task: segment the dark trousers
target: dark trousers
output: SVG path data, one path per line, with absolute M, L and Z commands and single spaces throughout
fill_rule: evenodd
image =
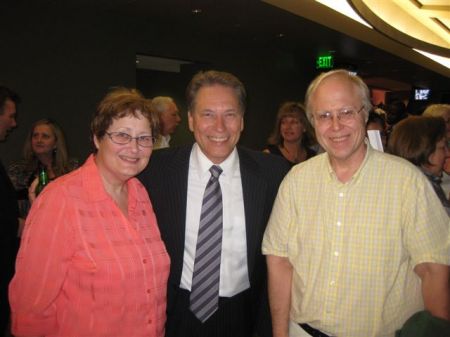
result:
M 173 304 L 169 304 L 166 326 L 166 337 L 249 337 L 253 336 L 253 320 L 250 316 L 250 311 L 249 290 L 248 290 L 229 298 L 221 297 L 219 300 L 219 308 L 208 320 L 203 323 L 200 322 L 189 309 L 189 296 L 190 292 L 182 289 L 177 289 Z
M 11 280 L 14 274 L 14 269 L 15 259 L 18 247 L 18 238 L 8 239 L 10 238 L 3 238 L 0 242 L 0 336 L 3 336 L 9 324 L 10 316 L 10 308 L 8 298 L 8 287 Z

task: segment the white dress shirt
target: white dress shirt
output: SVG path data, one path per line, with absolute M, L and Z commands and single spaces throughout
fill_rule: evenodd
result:
M 222 248 L 220 272 L 220 283 L 219 296 L 224 297 L 231 297 L 249 288 L 250 284 L 248 273 L 245 216 L 241 177 L 238 154 L 235 148 L 228 158 L 219 165 L 223 171 L 219 178 L 222 193 L 223 207 L 223 225 Z M 188 181 L 185 244 L 183 262 L 183 267 L 180 288 L 191 290 L 193 272 L 202 202 L 206 185 L 211 176 L 209 169 L 214 164 L 203 154 L 198 145 L 194 144 L 190 157 Z

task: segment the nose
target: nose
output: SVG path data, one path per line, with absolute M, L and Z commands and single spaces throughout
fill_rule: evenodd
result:
M 216 119 L 215 124 L 215 128 L 220 131 L 220 130 L 224 130 L 225 129 L 225 125 L 224 120 L 222 116 L 217 116 Z
M 341 127 L 341 123 L 340 120 L 337 115 L 332 115 L 331 126 L 334 129 L 339 129 Z
M 139 146 L 137 138 L 133 138 L 129 144 L 130 148 L 132 152 L 138 152 L 139 150 Z

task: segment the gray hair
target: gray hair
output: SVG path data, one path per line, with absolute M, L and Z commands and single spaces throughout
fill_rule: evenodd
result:
M 314 122 L 313 109 L 311 100 L 319 86 L 321 85 L 324 80 L 333 77 L 339 77 L 350 82 L 357 88 L 360 95 L 361 100 L 364 107 L 362 111 L 364 116 L 365 123 L 367 123 L 369 112 L 372 108 L 372 104 L 370 98 L 370 93 L 368 88 L 364 81 L 360 77 L 356 75 L 351 74 L 348 70 L 342 69 L 336 69 L 319 75 L 311 82 L 306 92 L 305 101 L 306 113 L 309 121 L 314 127 Z
M 166 96 L 158 96 L 151 99 L 151 106 L 153 110 L 157 112 L 160 117 L 166 110 L 167 108 L 170 104 L 175 104 L 174 100 L 170 97 Z

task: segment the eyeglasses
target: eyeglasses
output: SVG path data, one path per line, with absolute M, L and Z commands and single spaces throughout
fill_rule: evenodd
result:
M 357 110 L 353 108 L 344 108 L 336 112 L 336 116 L 339 121 L 343 123 L 349 122 L 353 120 L 354 120 L 355 116 L 361 112 L 363 110 L 364 106 L 360 106 L 362 107 L 358 110 Z M 319 113 L 315 115 L 316 120 L 319 124 L 326 125 L 331 124 L 333 120 L 334 116 L 332 112 L 328 111 L 324 111 Z
M 122 132 L 106 132 L 107 136 L 108 135 L 112 142 L 113 142 L 120 145 L 124 145 L 128 144 L 134 139 L 136 139 L 137 144 L 143 147 L 152 147 L 154 143 L 156 138 L 152 136 L 146 135 L 134 137 L 126 133 Z

